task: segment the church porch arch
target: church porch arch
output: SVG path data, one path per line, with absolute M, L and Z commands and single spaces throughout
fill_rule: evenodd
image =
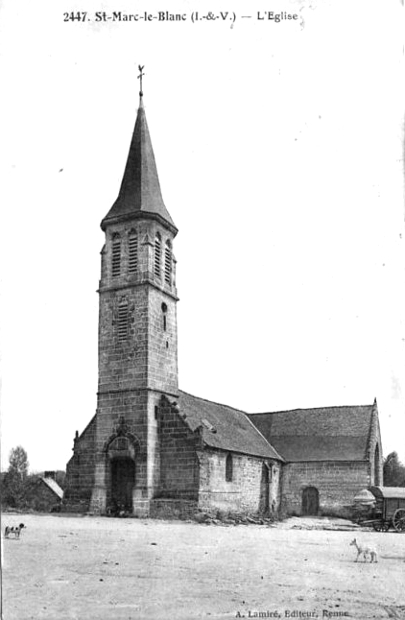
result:
M 104 444 L 99 460 L 100 467 L 103 471 L 102 480 L 102 495 L 105 499 L 100 506 L 100 512 L 112 515 L 127 514 L 135 514 L 137 501 L 144 496 L 146 468 L 144 454 L 140 442 L 137 437 L 128 432 L 126 422 L 120 421 L 118 425 L 118 432 L 114 432 Z
M 141 454 L 140 442 L 136 437 L 127 432 L 124 432 L 113 434 L 105 445 L 106 479 L 106 489 L 107 511 L 111 514 L 133 514 L 134 510 L 134 501 L 139 494 L 142 494 L 142 477 Z

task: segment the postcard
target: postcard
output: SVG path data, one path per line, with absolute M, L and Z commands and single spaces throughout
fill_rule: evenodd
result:
M 4 620 L 216 618 L 404 618 L 405 504 L 405 347 L 403 2 L 287 0 L 270 3 L 225 2 L 84 0 L 3 2 L 0 8 L 1 134 L 1 297 L 2 611 Z

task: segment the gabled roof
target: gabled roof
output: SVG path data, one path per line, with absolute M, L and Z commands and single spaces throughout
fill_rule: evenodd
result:
M 103 231 L 108 224 L 137 217 L 155 217 L 166 222 L 173 232 L 177 232 L 175 225 L 163 202 L 153 149 L 141 96 L 134 130 L 127 159 L 126 165 L 118 197 L 101 224 Z
M 213 448 L 237 452 L 245 454 L 280 460 L 283 460 L 277 452 L 262 435 L 258 429 L 252 424 L 248 416 L 242 411 L 230 407 L 193 396 L 180 390 L 179 405 L 181 414 L 192 432 L 201 427 L 202 438 L 205 444 Z
M 53 478 L 49 477 L 41 477 L 40 480 L 48 486 L 54 493 L 60 499 L 62 499 L 64 493 L 62 489 L 59 485 Z
M 359 461 L 366 460 L 373 412 L 375 405 L 365 406 L 348 406 L 305 409 L 267 413 L 249 414 L 250 419 L 266 438 L 285 459 L 290 462 L 309 461 Z

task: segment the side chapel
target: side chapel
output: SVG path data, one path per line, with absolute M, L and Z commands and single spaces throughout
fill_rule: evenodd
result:
M 286 514 L 343 514 L 350 506 L 356 493 L 365 487 L 382 484 L 382 453 L 377 404 L 251 414 L 194 396 L 178 389 L 176 261 L 173 250 L 177 229 L 163 201 L 141 91 L 138 112 L 118 198 L 100 224 L 106 239 L 101 254 L 101 277 L 99 285 L 98 398 L 96 413 L 80 435 L 76 432 L 72 457 L 67 464 L 67 486 L 64 498 L 64 510 L 116 515 L 120 511 L 140 517 L 190 516 L 198 510 L 251 514 L 279 512 Z

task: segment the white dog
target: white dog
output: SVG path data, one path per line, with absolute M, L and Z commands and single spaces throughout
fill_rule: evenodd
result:
M 357 550 L 357 556 L 355 562 L 358 562 L 359 556 L 363 556 L 365 562 L 367 561 L 367 557 L 370 556 L 370 563 L 374 562 L 378 562 L 377 556 L 377 552 L 374 547 L 367 546 L 363 544 L 359 544 L 355 538 L 350 544 L 350 546 L 355 546 Z

